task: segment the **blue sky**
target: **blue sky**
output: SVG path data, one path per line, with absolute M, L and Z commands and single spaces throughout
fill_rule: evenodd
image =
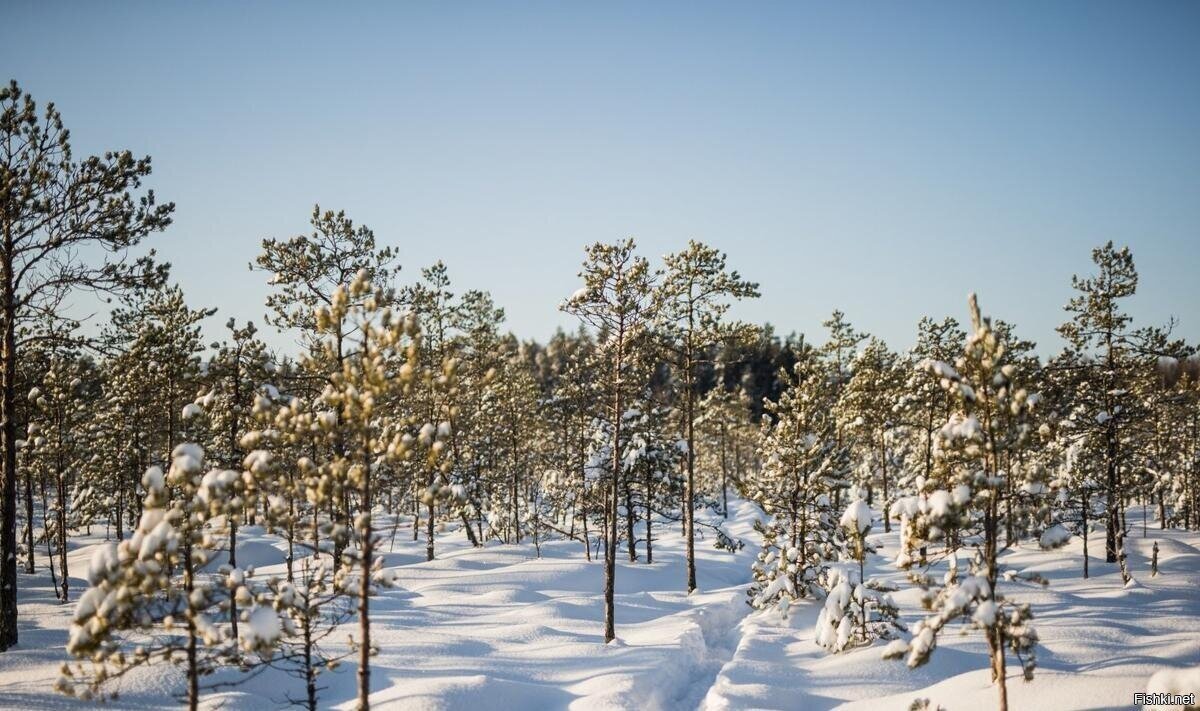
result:
M 1200 2 L 910 3 L 64 3 L 0 0 L 0 68 L 40 99 L 58 103 L 80 153 L 123 147 L 154 156 L 152 188 L 178 205 L 175 225 L 153 240 L 194 304 L 219 307 L 210 334 L 230 315 L 262 321 L 265 275 L 246 270 L 262 238 L 304 232 L 313 203 L 342 210 L 399 249 L 405 281 L 440 257 L 460 290 L 486 288 L 509 313 L 508 326 L 524 337 L 546 338 L 557 325 L 575 326 L 556 304 L 574 290 L 585 243 L 635 235 L 647 255 L 658 256 L 696 238 L 727 251 L 732 265 L 762 285 L 763 298 L 735 310 L 739 317 L 813 334 L 834 307 L 896 347 L 908 347 L 921 314 L 965 316 L 965 293 L 978 290 L 985 312 L 1017 323 L 1022 335 L 1053 349 L 1072 273 L 1088 270 L 1090 248 L 1109 239 L 1132 246 L 1142 279 L 1129 310 L 1142 325 L 1180 318 L 1179 335 L 1200 338 Z

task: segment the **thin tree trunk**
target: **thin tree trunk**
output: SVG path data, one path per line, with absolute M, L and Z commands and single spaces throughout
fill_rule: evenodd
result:
M 231 511 L 228 516 L 228 521 L 230 530 L 229 535 L 229 564 L 232 569 L 237 567 L 236 557 L 237 539 L 237 517 L 235 513 Z M 231 634 L 235 642 L 239 639 L 238 622 L 238 609 L 236 599 L 236 595 L 231 595 L 229 600 L 230 606 L 230 612 Z
M 636 516 L 633 504 L 632 489 L 632 485 L 629 477 L 624 477 L 623 483 L 626 515 L 625 520 L 626 525 L 627 547 L 627 552 L 630 562 L 637 561 L 635 530 L 636 522 Z
M 881 433 L 880 442 L 880 448 L 883 497 L 883 512 L 884 528 L 886 533 L 891 533 L 889 505 L 889 496 L 886 441 L 886 433 Z
M 57 479 L 57 496 L 58 510 L 57 514 L 58 526 L 58 538 L 60 570 L 62 575 L 61 584 L 61 598 L 63 602 L 69 602 L 69 578 L 67 548 L 67 498 L 65 480 L 65 475 L 60 468 Z
M 686 590 L 689 594 L 696 590 L 695 541 L 694 529 L 695 507 L 695 455 L 694 410 L 695 398 L 693 384 L 693 359 L 690 342 L 691 334 L 689 329 L 689 343 L 687 347 L 685 379 L 685 405 L 687 444 L 687 473 L 685 487 L 684 510 L 686 537 L 686 561 L 687 573 Z M 691 318 L 689 313 L 689 323 Z
M 316 674 L 312 658 L 313 643 L 312 636 L 312 622 L 307 610 L 311 609 L 306 604 L 306 613 L 302 618 L 302 627 L 304 643 L 304 664 L 306 687 L 306 700 L 309 711 L 317 711 L 317 697 Z
M 434 510 L 435 502 L 431 499 L 427 505 L 426 538 L 426 545 L 427 561 L 434 561 L 435 553 L 435 531 Z
M 359 632 L 358 707 L 359 711 L 369 711 L 370 679 L 370 660 L 371 652 L 369 606 L 374 545 L 372 529 L 371 481 L 367 462 L 362 479 L 361 497 L 362 515 L 366 522 L 361 533 L 361 579 L 359 587 Z M 431 561 L 433 551 L 432 530 L 430 530 L 428 554 Z M 429 520 L 432 524 L 432 513 Z
M 646 552 L 646 560 L 647 564 L 653 564 L 652 527 L 653 476 L 650 467 L 646 467 L 644 479 L 645 493 L 646 499 L 644 508 L 645 512 Z
M 33 468 L 27 468 L 24 479 L 25 489 L 26 530 L 25 528 L 27 554 L 25 562 L 25 574 L 33 574 L 35 570 L 35 544 L 34 517 Z
M 1089 576 L 1088 528 L 1089 524 L 1088 514 L 1089 510 L 1089 503 L 1086 488 L 1082 491 L 1082 505 L 1081 509 L 1082 519 L 1083 562 L 1083 576 L 1086 580 Z
M 607 644 L 615 639 L 615 556 L 617 540 L 617 513 L 620 493 L 621 453 L 621 428 L 623 416 L 622 381 L 622 362 L 624 355 L 624 331 L 623 326 L 617 332 L 613 379 L 613 426 L 612 481 L 610 482 L 609 511 L 605 548 L 604 617 L 604 640 Z
M 720 452 L 721 470 L 722 508 L 723 518 L 728 519 L 729 512 L 728 505 L 728 485 L 727 462 L 726 424 L 723 420 L 720 424 L 721 428 L 721 448 Z
M 198 632 L 193 612 L 190 608 L 191 604 L 191 595 L 194 589 L 194 577 L 193 564 L 191 558 L 191 546 L 187 545 L 184 549 L 184 587 L 186 592 L 188 609 L 187 618 L 187 624 L 188 638 L 186 648 L 187 670 L 188 704 L 190 711 L 197 711 L 199 699 L 197 638 Z
M 13 245 L 10 225 L 6 219 L 0 280 L 3 315 L 3 334 L 0 352 L 0 446 L 3 455 L 2 490 L 0 509 L 0 652 L 14 645 L 18 642 L 17 612 L 16 511 L 17 432 L 15 405 L 17 359 L 15 333 L 16 299 L 13 268 Z
M 998 703 L 998 711 L 1007 711 L 1008 707 L 1006 676 L 1006 662 L 1004 648 L 1004 638 L 1002 629 L 996 628 L 989 637 L 992 659 L 992 672 L 996 682 L 999 696 Z

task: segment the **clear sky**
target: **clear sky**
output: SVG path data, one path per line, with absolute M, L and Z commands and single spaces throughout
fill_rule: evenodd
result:
M 1109 239 L 1132 246 L 1142 280 L 1130 310 L 1143 325 L 1178 316 L 1180 336 L 1200 338 L 1200 2 L 814 3 L 548 3 L 56 2 L 0 0 L 0 72 L 61 109 L 79 154 L 123 147 L 154 158 L 151 187 L 178 206 L 175 225 L 153 240 L 194 304 L 219 307 L 211 333 L 230 315 L 262 321 L 265 275 L 246 271 L 263 237 L 303 233 L 313 204 L 343 210 L 400 251 L 404 280 L 441 257 L 459 289 L 488 289 L 509 314 L 508 326 L 523 337 L 546 338 L 557 325 L 575 326 L 556 304 L 575 289 L 584 243 L 634 236 L 652 257 L 699 238 L 728 252 L 731 265 L 762 285 L 763 298 L 735 311 L 742 318 L 815 334 L 828 312 L 840 307 L 857 326 L 907 348 L 921 314 L 965 316 L 965 294 L 976 289 L 986 312 L 1017 323 L 1021 334 L 1053 349 L 1072 273 L 1090 269 L 1090 248 Z

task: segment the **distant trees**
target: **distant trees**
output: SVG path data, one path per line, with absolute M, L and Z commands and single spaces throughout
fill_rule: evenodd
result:
M 29 392 L 30 413 L 24 450 L 24 464 L 28 469 L 27 476 L 41 480 L 43 489 L 48 483 L 54 493 L 54 504 L 45 509 L 43 532 L 48 552 L 53 548 L 55 560 L 51 560 L 52 577 L 57 578 L 59 599 L 64 602 L 69 602 L 68 533 L 74 522 L 73 505 L 87 500 L 78 492 L 73 491 L 72 473 L 84 467 L 88 454 L 85 440 L 90 406 L 97 383 L 94 363 L 74 349 L 53 348 L 48 355 L 41 383 Z M 33 550 L 30 546 L 28 561 L 33 562 Z M 29 532 L 33 530 L 32 521 L 27 521 Z

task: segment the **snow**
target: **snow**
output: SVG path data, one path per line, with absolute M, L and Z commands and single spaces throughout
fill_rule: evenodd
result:
M 411 521 L 402 518 L 394 546 L 386 536 L 382 545 L 383 569 L 397 583 L 372 600 L 372 635 L 380 650 L 372 669 L 373 706 L 391 709 L 796 709 L 907 709 L 914 698 L 925 697 L 948 708 L 996 708 L 982 635 L 943 634 L 928 664 L 915 670 L 881 656 L 902 656 L 930 642 L 918 591 L 889 563 L 900 550 L 898 530 L 884 535 L 879 521 L 868 535 L 880 554 L 869 557 L 867 577 L 901 587 L 893 596 L 914 636 L 831 653 L 817 644 L 819 616 L 836 617 L 825 633 L 838 644 L 846 616 L 832 613 L 826 600 L 792 603 L 787 619 L 773 611 L 755 612 L 745 602 L 754 545 L 733 554 L 712 548 L 710 540 L 697 539 L 699 591 L 684 595 L 682 543 L 677 526 L 660 526 L 653 565 L 617 560 L 617 642 L 605 646 L 601 639 L 602 561 L 586 562 L 576 541 L 543 541 L 541 559 L 531 545 L 473 548 L 453 525 L 440 535 L 437 561 L 424 562 L 424 541 L 411 541 Z M 1151 545 L 1158 541 L 1161 574 L 1124 589 L 1116 565 L 1103 563 L 1103 531 L 1091 534 L 1091 579 L 1081 579 L 1082 540 L 1076 536 L 1050 552 L 1027 539 L 1002 554 L 1007 566 L 1050 579 L 1048 588 L 1001 580 L 1001 593 L 1032 604 L 1039 635 L 1039 667 L 1032 683 L 1021 682 L 1019 666 L 1010 658 L 1010 708 L 1090 709 L 1129 705 L 1137 691 L 1194 691 L 1200 662 L 1200 533 L 1157 529 L 1144 539 L 1138 529 L 1126 542 L 1134 573 L 1148 571 Z M 0 656 L 0 709 L 89 708 L 95 705 L 52 694 L 73 616 L 105 605 L 106 595 L 79 596 L 85 586 L 72 584 L 72 605 L 58 604 L 45 569 L 21 579 L 22 638 L 18 647 Z M 172 528 L 164 516 L 151 516 L 122 548 L 105 541 L 100 526 L 70 550 L 71 568 L 99 578 L 121 569 L 123 548 L 137 553 L 169 540 Z M 285 673 L 270 669 L 239 686 L 204 693 L 202 708 L 254 709 L 279 707 L 303 690 Z M 177 666 L 155 665 L 136 669 L 114 683 L 122 696 L 111 708 L 174 707 L 184 682 Z M 281 574 L 285 546 L 259 526 L 239 528 L 238 563 L 256 568 L 256 581 Z M 356 668 L 352 659 L 321 677 L 321 708 L 353 708 Z M 281 635 L 282 621 L 270 607 L 247 605 L 241 632 L 245 646 Z M 731 502 L 730 534 L 752 543 L 751 522 L 763 512 L 741 500 Z M 976 606 L 975 620 L 985 624 L 995 612 L 986 599 Z M 829 596 L 839 603 L 854 596 L 848 579 Z M 968 575 L 962 585 L 965 597 L 980 593 L 981 583 Z M 351 624 L 329 643 L 344 651 Z M 228 682 L 239 676 L 223 670 L 205 682 Z M 944 561 L 929 571 L 940 576 Z
M 849 505 L 843 514 L 840 520 L 840 525 L 846 529 L 860 535 L 870 530 L 871 526 L 872 514 L 871 510 L 867 503 L 861 499 L 857 499 Z
M 264 606 L 256 606 L 251 610 L 246 619 L 244 627 L 239 628 L 242 646 L 248 650 L 268 647 L 276 643 L 282 635 L 282 624 L 279 616 L 272 608 Z
M 944 490 L 939 489 L 931 493 L 928 498 L 928 510 L 931 515 L 938 518 L 944 518 L 950 516 L 953 511 L 954 499 L 950 493 Z
M 1186 669 L 1164 669 L 1157 672 L 1151 677 L 1145 691 L 1152 693 L 1177 694 L 1183 695 L 1192 694 L 1196 699 L 1200 699 L 1200 666 Z M 1177 706 L 1168 706 L 1161 705 L 1146 708 L 1180 708 Z
M 1044 549 L 1049 549 L 1058 548 L 1066 544 L 1071 538 L 1071 534 L 1069 530 L 1061 524 L 1054 524 L 1046 529 L 1039 538 L 1039 545 Z
M 973 621 L 982 627 L 990 627 L 996 623 L 998 611 L 996 603 L 990 600 L 986 600 L 978 605 L 972 617 Z

